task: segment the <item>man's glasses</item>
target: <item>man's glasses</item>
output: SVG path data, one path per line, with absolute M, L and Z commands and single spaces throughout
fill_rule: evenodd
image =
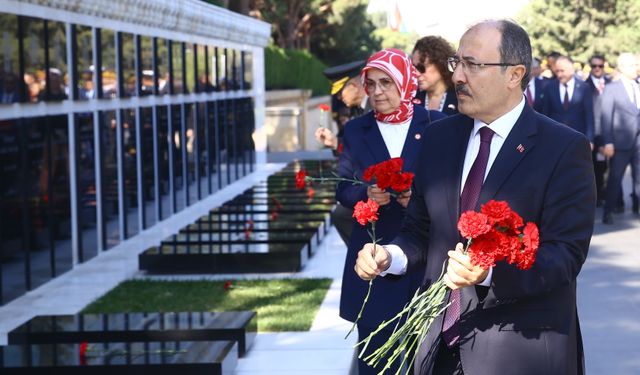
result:
M 461 66 L 463 70 L 467 73 L 475 73 L 479 71 L 484 68 L 492 66 L 512 66 L 521 65 L 523 64 L 505 63 L 475 63 L 467 60 L 461 59 L 456 56 L 452 56 L 447 59 L 448 67 L 450 72 L 454 72 L 457 67 Z
M 385 92 L 391 89 L 395 85 L 393 81 L 393 80 L 385 78 L 382 79 L 380 79 L 376 84 L 376 81 L 372 80 L 369 79 L 365 80 L 365 91 L 369 94 L 376 92 L 376 88 L 380 88 L 381 92 Z
M 592 69 L 599 68 L 601 69 L 605 67 L 604 66 L 603 64 L 592 64 L 590 65 Z
M 423 73 L 425 73 L 426 69 L 425 65 L 422 63 L 417 63 L 419 64 L 415 64 L 414 66 L 418 72 Z

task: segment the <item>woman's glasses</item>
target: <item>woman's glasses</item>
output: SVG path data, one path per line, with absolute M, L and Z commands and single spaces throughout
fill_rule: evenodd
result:
M 417 63 L 419 64 L 415 64 L 414 66 L 418 72 L 423 73 L 425 73 L 426 69 L 425 65 L 422 63 Z
M 383 78 L 384 79 L 380 79 L 378 82 L 369 79 L 365 80 L 365 91 L 369 94 L 376 92 L 376 88 L 380 88 L 381 92 L 385 92 L 394 87 L 394 83 L 391 79 Z

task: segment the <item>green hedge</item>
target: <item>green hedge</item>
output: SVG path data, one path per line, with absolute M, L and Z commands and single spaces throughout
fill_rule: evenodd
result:
M 328 95 L 330 91 L 330 83 L 322 73 L 326 66 L 314 56 L 307 51 L 299 50 L 284 49 L 274 46 L 268 46 L 265 50 L 265 70 L 266 80 L 265 84 L 267 90 L 284 89 L 311 89 L 313 92 L 312 96 Z

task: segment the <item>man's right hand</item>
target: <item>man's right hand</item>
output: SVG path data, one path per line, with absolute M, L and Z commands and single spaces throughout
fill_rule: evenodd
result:
M 388 269 L 391 262 L 391 258 L 390 255 L 386 249 L 379 245 L 375 245 L 375 251 L 372 243 L 367 243 L 358 253 L 358 255 L 354 269 L 360 278 L 366 281 L 373 279 L 379 275 L 382 272 Z

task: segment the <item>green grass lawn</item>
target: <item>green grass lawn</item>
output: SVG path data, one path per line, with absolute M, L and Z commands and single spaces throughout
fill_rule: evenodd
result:
M 241 280 L 233 280 L 230 287 L 225 287 L 225 281 L 152 281 L 136 280 L 124 282 L 85 308 L 83 313 L 150 312 L 215 311 L 226 311 L 249 310 L 258 312 L 258 332 L 296 331 L 308 331 L 332 280 L 324 279 Z

